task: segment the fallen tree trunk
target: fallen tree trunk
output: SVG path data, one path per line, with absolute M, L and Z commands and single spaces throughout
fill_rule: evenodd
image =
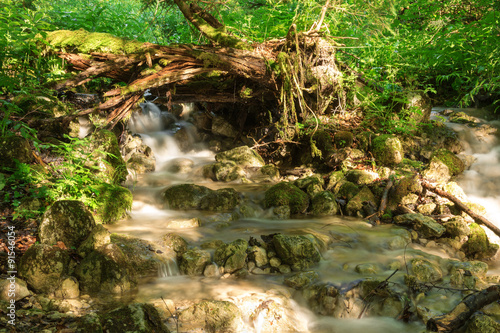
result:
M 493 232 L 500 237 L 500 228 L 499 228 L 491 222 L 485 218 L 475 213 L 457 198 L 454 196 L 446 192 L 439 189 L 425 181 L 422 181 L 421 183 L 423 187 L 453 202 L 459 209 L 467 214 L 473 218 L 476 223 L 480 224 L 485 226 Z
M 427 323 L 427 329 L 433 332 L 454 332 L 466 323 L 473 314 L 485 306 L 499 300 L 500 298 L 500 286 L 495 285 L 481 291 L 467 296 L 449 313 L 431 318 Z

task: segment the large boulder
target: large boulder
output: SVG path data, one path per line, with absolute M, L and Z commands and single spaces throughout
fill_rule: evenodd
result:
M 377 162 L 385 166 L 393 166 L 399 164 L 402 160 L 404 156 L 403 148 L 401 142 L 398 138 L 388 134 L 384 134 L 377 137 L 373 139 L 372 152 L 374 157 Z
M 464 171 L 465 167 L 464 162 L 456 155 L 452 152 L 446 149 L 440 149 L 432 154 L 428 167 L 424 170 L 423 174 L 426 178 L 431 179 L 442 182 L 446 182 L 452 177 L 456 176 L 460 174 Z
M 78 255 L 84 257 L 91 252 L 98 249 L 103 246 L 109 244 L 111 241 L 110 233 L 105 227 L 101 225 L 96 225 L 91 232 L 85 240 L 80 245 L 77 250 Z
M 240 201 L 240 194 L 231 188 L 225 188 L 215 191 L 203 186 L 191 184 L 182 184 L 172 186 L 166 189 L 162 196 L 170 209 L 182 209 L 186 210 L 193 209 L 197 209 L 215 211 L 230 210 L 235 208 Z
M 298 187 L 300 189 L 308 194 L 310 198 L 312 198 L 317 194 L 323 191 L 324 181 L 321 175 L 316 174 L 311 176 L 303 178 L 297 179 L 294 183 L 294 185 Z
M 265 163 L 261 156 L 254 150 L 253 150 L 247 146 L 241 146 L 233 149 L 216 154 L 215 158 L 217 162 L 230 161 L 235 162 L 238 166 L 243 167 L 264 167 Z
M 238 239 L 228 244 L 224 244 L 215 251 L 214 258 L 215 263 L 220 267 L 224 267 L 224 272 L 232 273 L 244 267 L 245 267 L 247 259 L 247 252 L 248 242 L 242 239 Z
M 316 241 L 312 235 L 297 235 L 289 236 L 281 234 L 275 234 L 272 239 L 272 243 L 278 256 L 283 263 L 290 265 L 293 270 L 297 271 L 305 269 L 320 261 L 321 256 L 316 247 Z
M 264 204 L 265 208 L 276 207 L 288 206 L 291 214 L 295 214 L 302 213 L 306 211 L 309 205 L 309 198 L 307 194 L 301 190 L 296 186 L 288 182 L 282 182 L 273 186 L 266 191 L 265 194 Z
M 136 287 L 137 281 L 133 268 L 120 248 L 115 244 L 108 244 L 89 254 L 82 260 L 75 270 L 75 274 L 80 284 L 82 290 L 86 292 L 102 292 L 116 294 L 122 294 L 128 292 Z
M 54 292 L 65 278 L 70 275 L 71 271 L 70 266 L 71 259 L 68 251 L 62 249 L 44 244 L 33 244 L 25 253 L 21 258 L 18 268 L 19 276 L 24 279 L 35 292 L 46 293 Z
M 163 323 L 157 309 L 153 305 L 144 303 L 134 303 L 113 310 L 105 314 L 102 318 L 101 322 L 105 332 L 112 333 L 132 332 L 137 333 L 169 333 L 168 328 Z
M 67 200 L 62 200 L 54 203 L 45 213 L 42 218 L 39 229 L 39 240 L 41 244 L 53 245 L 60 241 L 64 243 L 68 248 L 73 247 L 78 248 L 91 232 L 96 225 L 93 217 L 90 211 L 86 209 L 83 203 L 79 201 Z
M 229 333 L 233 333 L 242 332 L 243 326 L 243 322 L 241 313 L 239 309 L 235 304 L 228 301 L 213 301 L 205 300 L 193 305 L 181 312 L 178 320 L 184 324 L 184 328 L 189 331 L 189 328 L 195 328 L 203 327 L 207 332 L 214 333 L 224 332 Z

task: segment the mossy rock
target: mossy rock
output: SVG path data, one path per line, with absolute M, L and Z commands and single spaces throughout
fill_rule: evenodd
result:
M 115 244 L 108 244 L 89 254 L 82 260 L 75 270 L 75 274 L 80 284 L 81 289 L 85 292 L 100 292 L 116 294 L 123 294 L 130 291 L 136 287 L 137 283 L 135 272 L 133 268 L 121 249 Z
M 358 185 L 366 185 L 374 183 L 378 178 L 379 180 L 379 175 L 376 173 L 365 170 L 351 170 L 347 172 L 345 176 L 347 180 L 354 183 Z
M 368 152 L 371 148 L 372 147 L 372 143 L 376 136 L 375 133 L 366 131 L 368 132 L 362 132 L 357 135 L 356 136 L 356 141 L 357 139 L 359 149 L 363 150 L 364 152 Z
M 232 273 L 246 266 L 247 256 L 247 252 L 248 242 L 242 239 L 238 239 L 228 244 L 225 244 L 221 246 L 215 251 L 214 258 L 215 263 L 220 267 L 224 267 L 224 272 Z
M 375 204 L 375 197 L 371 191 L 368 187 L 364 186 L 356 195 L 349 200 L 346 206 L 346 211 L 348 215 L 353 216 L 360 216 L 360 217 L 364 215 L 363 211 L 363 207 L 365 203 L 371 202 Z
M 466 124 L 473 124 L 478 122 L 480 121 L 476 118 L 472 116 L 468 115 L 464 112 L 458 111 L 460 112 L 454 111 L 456 112 L 451 113 L 448 118 L 449 122 L 455 123 Z
M 128 216 L 127 212 L 132 208 L 133 196 L 129 189 L 119 186 L 101 186 L 99 190 L 98 203 L 98 207 L 93 215 L 97 223 L 110 224 Z
M 284 264 L 290 265 L 296 271 L 305 269 L 320 261 L 321 256 L 316 247 L 316 242 L 313 235 L 295 235 L 289 236 L 281 234 L 277 234 L 273 236 L 272 241 L 277 254 Z
M 396 137 L 388 134 L 384 134 L 377 137 L 373 139 L 372 152 L 376 162 L 381 164 L 385 166 L 394 166 L 400 163 L 404 157 L 404 153 L 402 145 L 400 140 Z
M 166 248 L 171 251 L 173 251 L 178 259 L 182 256 L 183 253 L 187 251 L 187 248 L 188 244 L 186 240 L 180 236 L 176 234 L 172 233 L 168 233 L 168 234 L 163 235 L 159 241 L 156 242 L 161 246 Z
M 53 245 L 60 241 L 64 243 L 68 247 L 73 247 L 77 248 L 87 237 L 96 225 L 95 221 L 90 211 L 88 211 L 82 202 L 73 200 L 62 200 L 54 203 L 45 213 L 42 218 L 39 229 L 39 240 L 42 244 Z
M 133 303 L 110 311 L 103 316 L 101 321 L 105 332 L 112 333 L 132 332 L 135 333 L 169 333 L 168 328 L 164 325 L 157 309 L 153 305 L 144 303 Z
M 446 149 L 440 149 L 431 155 L 431 160 L 436 159 L 441 161 L 447 166 L 451 176 L 455 176 L 460 174 L 464 171 L 465 167 L 463 161 L 450 151 Z
M 109 231 L 103 226 L 99 224 L 93 228 L 91 232 L 88 237 L 84 240 L 78 248 L 77 252 L 82 258 L 84 257 L 93 251 L 101 247 L 110 243 L 111 241 L 111 235 Z
M 446 229 L 441 225 L 431 218 L 423 215 L 419 213 L 410 213 L 396 216 L 392 221 L 396 224 L 401 225 L 409 227 L 418 232 L 421 237 L 428 238 L 438 238 L 444 233 Z
M 326 191 L 327 190 L 332 190 L 335 186 L 335 185 L 341 181 L 345 178 L 345 176 L 344 172 L 339 170 L 340 171 L 334 171 L 328 174 L 327 179 Z
M 205 300 L 193 305 L 181 312 L 178 320 L 186 325 L 183 326 L 191 325 L 195 328 L 203 327 L 209 333 L 240 332 L 243 324 L 241 311 L 235 304 L 228 301 L 213 301 Z
M 240 202 L 241 198 L 240 194 L 236 190 L 232 188 L 224 188 L 214 191 L 213 191 L 201 199 L 199 208 L 202 210 L 215 211 L 225 211 L 234 209 Z
M 212 262 L 210 253 L 206 250 L 195 249 L 190 249 L 183 253 L 180 260 L 179 265 L 180 270 L 185 274 L 191 276 L 197 276 L 202 275 L 206 266 Z
M 493 333 L 500 332 L 500 324 L 496 320 L 489 316 L 482 314 L 478 313 L 474 315 L 467 321 L 465 333 Z
M 15 160 L 21 163 L 31 163 L 34 159 L 31 148 L 29 142 L 25 138 L 17 136 L 11 135 L 13 136 L 4 136 L 0 138 L 0 168 L 15 168 L 16 165 Z
M 345 180 L 338 182 L 333 189 L 333 193 L 337 195 L 338 197 L 349 200 L 351 199 L 358 194 L 360 190 L 359 186 L 353 183 L 346 180 Z
M 335 133 L 334 139 L 334 143 L 337 148 L 346 148 L 351 147 L 354 141 L 354 136 L 352 132 L 346 131 L 339 131 Z
M 110 131 L 101 129 L 101 130 L 94 132 L 91 136 L 91 141 L 90 145 L 87 149 L 88 153 L 90 153 L 90 157 L 87 162 L 89 166 L 97 168 L 99 171 L 99 175 L 102 180 L 110 184 L 119 184 L 126 180 L 128 173 L 126 164 L 121 154 L 117 139 L 114 133 Z
M 313 138 L 312 138 L 315 143 L 315 145 L 321 152 L 321 156 L 324 157 L 330 156 L 335 150 L 335 148 L 333 144 L 333 139 L 331 134 L 327 131 L 321 130 L 319 130 L 314 133 Z
M 319 279 L 319 275 L 317 272 L 313 271 L 307 271 L 303 272 L 299 272 L 295 273 L 290 276 L 286 277 L 284 280 L 284 284 L 288 286 L 297 290 L 301 290 L 309 286 L 313 283 Z
M 307 193 L 308 194 L 310 198 L 314 197 L 316 194 L 323 191 L 324 181 L 321 175 L 315 174 L 315 175 L 299 179 L 296 180 L 293 184 L 303 191 Z
M 265 194 L 264 204 L 265 208 L 287 206 L 289 206 L 291 214 L 295 214 L 304 213 L 307 209 L 309 205 L 309 198 L 307 194 L 301 190 L 296 186 L 288 182 L 282 182 L 273 186 L 266 191 Z
M 50 293 L 56 290 L 66 276 L 70 275 L 71 271 L 70 263 L 71 259 L 68 251 L 55 247 L 44 244 L 34 244 L 27 250 L 21 258 L 18 266 L 19 276 L 27 282 L 31 289 L 38 293 Z
M 265 163 L 261 156 L 254 150 L 253 150 L 247 146 L 241 146 L 233 149 L 216 154 L 215 158 L 217 162 L 227 161 L 231 161 L 235 163 L 241 167 L 264 167 Z
M 407 198 L 412 195 L 417 195 L 421 194 L 423 189 L 415 175 L 409 177 L 405 177 L 400 180 L 396 184 L 393 191 L 390 192 L 389 199 L 389 207 L 394 210 L 398 205 L 403 204 L 403 202 L 408 201 Z
M 470 230 L 470 234 L 466 243 L 462 246 L 462 250 L 466 255 L 467 257 L 475 259 L 486 259 L 490 258 L 495 255 L 498 250 L 499 246 L 496 244 L 490 244 L 489 240 L 483 228 L 479 225 L 475 223 L 471 223 L 469 226 Z
M 170 209 L 183 209 L 187 210 L 192 209 L 198 209 L 200 205 L 203 198 L 212 192 L 212 190 L 204 186 L 197 185 L 191 184 L 182 184 L 176 185 L 167 188 L 163 194 L 163 198 L 168 205 Z
M 324 216 L 333 215 L 337 214 L 338 210 L 338 206 L 335 195 L 329 191 L 322 191 L 314 196 L 311 202 L 311 207 L 310 209 L 313 215 L 318 216 Z
M 411 260 L 411 268 L 412 272 L 418 281 L 423 283 L 440 281 L 443 277 L 443 273 L 440 267 L 437 263 L 427 259 L 423 258 L 415 258 Z

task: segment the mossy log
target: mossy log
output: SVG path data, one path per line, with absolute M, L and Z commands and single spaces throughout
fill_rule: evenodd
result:
M 431 318 L 427 323 L 427 330 L 434 332 L 455 332 L 466 323 L 473 314 L 485 306 L 499 300 L 500 298 L 500 286 L 495 285 L 481 291 L 467 296 L 449 313 Z

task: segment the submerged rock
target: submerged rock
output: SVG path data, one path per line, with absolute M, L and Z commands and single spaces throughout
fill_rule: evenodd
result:
M 86 209 L 83 203 L 79 201 L 69 200 L 62 200 L 54 203 L 43 215 L 39 230 L 39 239 L 42 244 L 54 245 L 59 241 L 64 243 L 66 247 L 78 247 L 87 237 L 96 225 L 93 217 L 90 211 Z

